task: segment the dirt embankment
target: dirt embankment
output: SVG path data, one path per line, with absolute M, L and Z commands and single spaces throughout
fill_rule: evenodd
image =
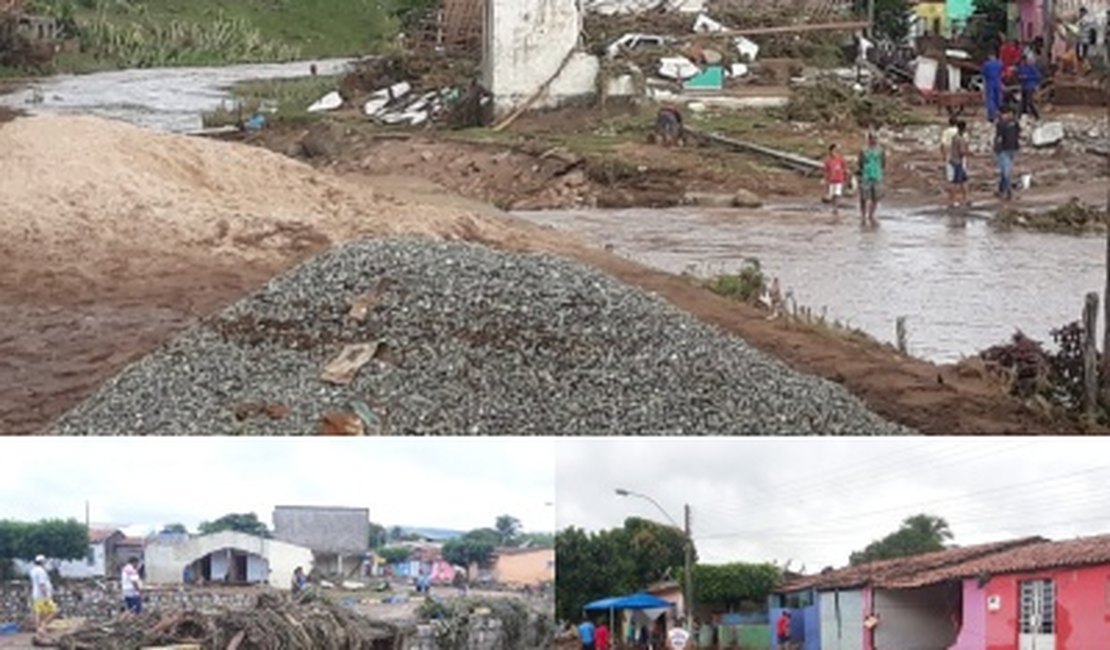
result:
M 419 181 L 364 175 L 338 177 L 256 148 L 148 132 L 129 126 L 88 118 L 26 118 L 0 125 L 0 167 L 10 170 L 0 180 L 0 431 L 32 434 L 85 397 L 127 363 L 156 348 L 200 316 L 243 296 L 268 278 L 341 240 L 406 232 L 477 241 L 509 250 L 550 252 L 577 259 L 658 294 L 705 321 L 732 332 L 799 369 L 840 381 L 883 416 L 931 433 L 1076 433 L 1077 425 L 1028 410 L 983 377 L 962 377 L 953 369 L 901 358 L 889 350 L 766 321 L 765 314 L 691 286 L 685 279 L 648 269 L 546 230 L 509 219 L 489 207 L 429 189 Z

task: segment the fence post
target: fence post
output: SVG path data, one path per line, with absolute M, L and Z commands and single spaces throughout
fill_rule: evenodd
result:
M 1083 313 L 1083 343 L 1082 347 L 1083 357 L 1084 403 L 1085 413 L 1089 416 L 1094 416 L 1099 402 L 1098 397 L 1099 382 L 1097 356 L 1097 327 L 1099 294 L 1095 292 L 1087 293 Z
M 908 336 L 906 326 L 906 316 L 901 316 L 896 318 L 896 336 L 897 348 L 901 354 L 905 355 L 908 354 Z

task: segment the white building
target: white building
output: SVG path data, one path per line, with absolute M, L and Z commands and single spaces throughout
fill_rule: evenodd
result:
M 102 529 L 90 528 L 88 532 L 89 539 L 86 557 L 74 560 L 47 559 L 48 568 L 57 570 L 58 574 L 64 578 L 73 579 L 101 578 L 114 576 L 121 568 L 117 555 L 117 548 L 126 538 L 123 532 L 117 529 Z M 27 575 L 34 563 L 23 560 L 15 560 L 16 573 Z
M 158 537 L 148 545 L 145 554 L 147 579 L 152 584 L 178 584 L 188 582 L 243 584 L 268 584 L 276 588 L 289 589 L 293 572 L 299 566 L 307 573 L 311 570 L 313 563 L 312 551 L 307 548 L 284 542 L 231 531 L 223 531 L 215 534 L 192 537 Z

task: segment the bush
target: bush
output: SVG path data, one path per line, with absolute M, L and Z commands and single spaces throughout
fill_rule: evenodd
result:
M 706 288 L 719 295 L 745 302 L 751 301 L 759 297 L 766 287 L 766 281 L 759 260 L 754 258 L 748 258 L 737 274 L 724 274 L 713 277 L 705 283 Z
M 915 121 L 911 112 L 898 99 L 872 94 L 859 94 L 843 84 L 831 82 L 822 82 L 817 84 L 800 88 L 795 91 L 783 112 L 786 119 L 794 121 L 841 125 L 853 124 L 860 127 L 905 126 Z

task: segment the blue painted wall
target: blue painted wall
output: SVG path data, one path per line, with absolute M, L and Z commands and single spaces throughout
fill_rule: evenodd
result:
M 799 649 L 804 650 L 820 650 L 820 614 L 818 604 L 799 609 L 791 607 L 791 637 L 796 643 L 800 642 Z M 772 647 L 777 647 L 777 639 L 775 631 L 776 624 L 783 608 L 773 606 L 770 610 L 770 635 Z

